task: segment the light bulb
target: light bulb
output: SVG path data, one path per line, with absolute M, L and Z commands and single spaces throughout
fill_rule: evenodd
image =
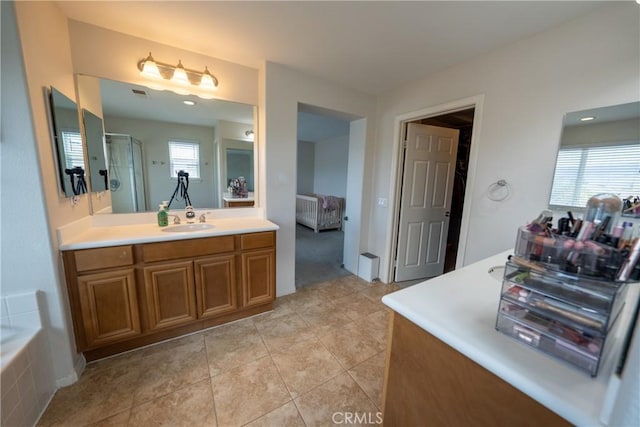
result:
M 177 84 L 182 85 L 190 85 L 190 81 L 189 80 L 186 72 L 180 60 L 174 71 L 171 81 Z
M 207 67 L 205 67 L 205 69 L 201 78 L 200 87 L 200 88 L 208 90 L 215 90 L 217 87 L 217 80 L 214 80 L 214 78 L 209 71 Z
M 155 79 L 161 79 L 162 77 L 160 73 L 159 69 L 155 61 L 150 52 L 149 55 L 144 61 L 143 67 L 140 74 L 148 78 Z

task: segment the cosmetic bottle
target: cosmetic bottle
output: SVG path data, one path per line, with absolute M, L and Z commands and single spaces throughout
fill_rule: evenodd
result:
M 157 214 L 157 218 L 158 226 L 163 227 L 168 225 L 168 214 L 166 209 L 166 205 L 162 204 L 159 204 L 159 210 Z
M 640 238 L 636 238 L 631 247 L 629 254 L 623 262 L 623 263 L 617 274 L 616 280 L 621 281 L 625 281 L 629 280 L 637 263 L 640 258 Z
M 594 223 L 597 227 L 603 225 L 601 232 L 602 233 L 608 234 L 619 219 L 622 209 L 622 201 L 617 195 L 603 193 L 592 196 L 587 202 L 584 220 Z

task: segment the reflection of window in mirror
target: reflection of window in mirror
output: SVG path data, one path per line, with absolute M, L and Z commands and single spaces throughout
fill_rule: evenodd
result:
M 199 151 L 200 145 L 198 142 L 180 141 L 169 141 L 169 153 L 170 173 L 172 178 L 177 178 L 178 171 L 183 171 L 188 173 L 190 179 L 200 179 L 200 156 Z
M 559 208 L 584 208 L 589 198 L 595 194 L 606 193 L 617 194 L 621 199 L 640 195 L 640 102 L 636 102 L 568 113 L 564 116 L 562 135 L 558 152 L 549 206 Z
M 562 206 L 575 206 L 584 207 L 591 196 L 601 193 L 609 193 L 626 196 L 633 195 L 640 195 L 640 145 L 635 144 L 631 145 L 625 145 L 601 147 L 568 148 L 559 150 L 550 204 Z
M 61 130 L 64 149 L 65 161 L 69 168 L 79 167 L 84 168 L 84 155 L 81 134 L 76 130 L 65 130 Z

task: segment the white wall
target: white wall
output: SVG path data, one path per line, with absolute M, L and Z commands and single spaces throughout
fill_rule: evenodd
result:
M 150 120 L 133 119 L 110 116 L 105 116 L 105 130 L 109 133 L 121 133 L 130 135 L 143 143 L 143 151 L 147 200 L 147 210 L 155 211 L 160 203 L 164 200 L 169 201 L 177 185 L 177 181 L 170 178 L 169 152 L 168 145 L 169 140 L 180 140 L 200 142 L 200 167 L 201 179 L 197 180 L 190 177 L 188 191 L 193 206 L 197 208 L 207 208 L 216 207 L 214 179 L 215 167 L 213 150 L 214 132 L 214 127 L 177 124 Z M 173 201 L 170 209 L 184 209 L 185 205 L 182 199 Z
M 81 217 L 88 212 L 87 196 L 81 196 L 79 205 L 72 207 L 68 199 L 59 196 L 44 88 L 54 86 L 70 98 L 75 99 L 72 67 L 66 19 L 52 2 L 37 6 L 29 2 L 2 2 L 2 67 L 1 184 L 2 188 L 1 221 L 2 236 L 1 243 L 1 273 L 2 295 L 41 290 L 44 297 L 43 327 L 51 348 L 53 374 L 59 387 L 76 380 L 75 363 L 82 361 L 76 353 L 71 324 L 68 314 L 67 297 L 54 233 L 58 225 Z
M 349 145 L 349 135 L 347 134 L 319 142 L 315 144 L 314 169 L 314 192 L 318 194 L 329 195 L 346 198 Z
M 268 219 L 272 220 L 280 226 L 277 238 L 278 255 L 277 260 L 277 296 L 284 295 L 295 291 L 294 271 L 295 267 L 295 198 L 297 182 L 296 171 L 297 149 L 297 123 L 298 103 L 302 103 L 367 118 L 367 150 L 364 154 L 364 164 L 371 165 L 374 125 L 374 99 L 370 96 L 337 86 L 330 83 L 306 76 L 281 65 L 268 62 L 262 72 L 264 80 L 261 84 L 260 110 L 265 114 L 260 118 L 261 134 L 265 136 L 265 150 L 261 161 L 266 173 L 264 199 Z M 363 206 L 369 206 L 369 179 L 360 182 Z M 364 249 L 366 230 L 359 235 L 358 243 L 359 249 Z M 362 212 L 366 225 L 369 211 L 365 208 Z M 365 176 L 369 174 L 370 168 L 366 167 Z
M 297 148 L 297 194 L 309 194 L 314 192 L 315 158 L 315 143 L 306 141 L 298 141 Z
M 481 124 L 471 151 L 477 155 L 477 164 L 470 172 L 464 209 L 469 218 L 469 228 L 463 262 L 467 264 L 507 249 L 513 246 L 517 227 L 537 216 L 540 211 L 547 207 L 564 113 L 596 107 L 630 102 L 638 99 L 640 92 L 639 66 L 640 60 L 638 6 L 633 2 L 613 4 L 551 30 L 430 76 L 383 95 L 379 100 L 377 143 L 373 169 L 374 197 L 395 197 L 392 159 L 397 141 L 394 129 L 396 116 L 469 97 L 484 94 L 483 114 L 475 119 Z M 388 280 L 391 227 L 391 209 L 371 204 L 372 213 L 369 228 L 369 250 L 381 256 L 381 279 Z M 503 202 L 493 202 L 486 197 L 488 185 L 504 178 L 511 186 L 511 197 Z

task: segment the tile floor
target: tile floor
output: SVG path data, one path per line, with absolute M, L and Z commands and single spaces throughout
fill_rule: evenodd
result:
M 276 300 L 274 311 L 88 364 L 78 383 L 58 391 L 37 425 L 44 426 L 157 426 L 318 426 L 342 423 L 346 412 L 364 414 L 373 424 L 380 409 L 389 310 L 379 301 L 383 295 L 398 289 L 398 285 L 370 284 L 352 275 L 308 287 Z

